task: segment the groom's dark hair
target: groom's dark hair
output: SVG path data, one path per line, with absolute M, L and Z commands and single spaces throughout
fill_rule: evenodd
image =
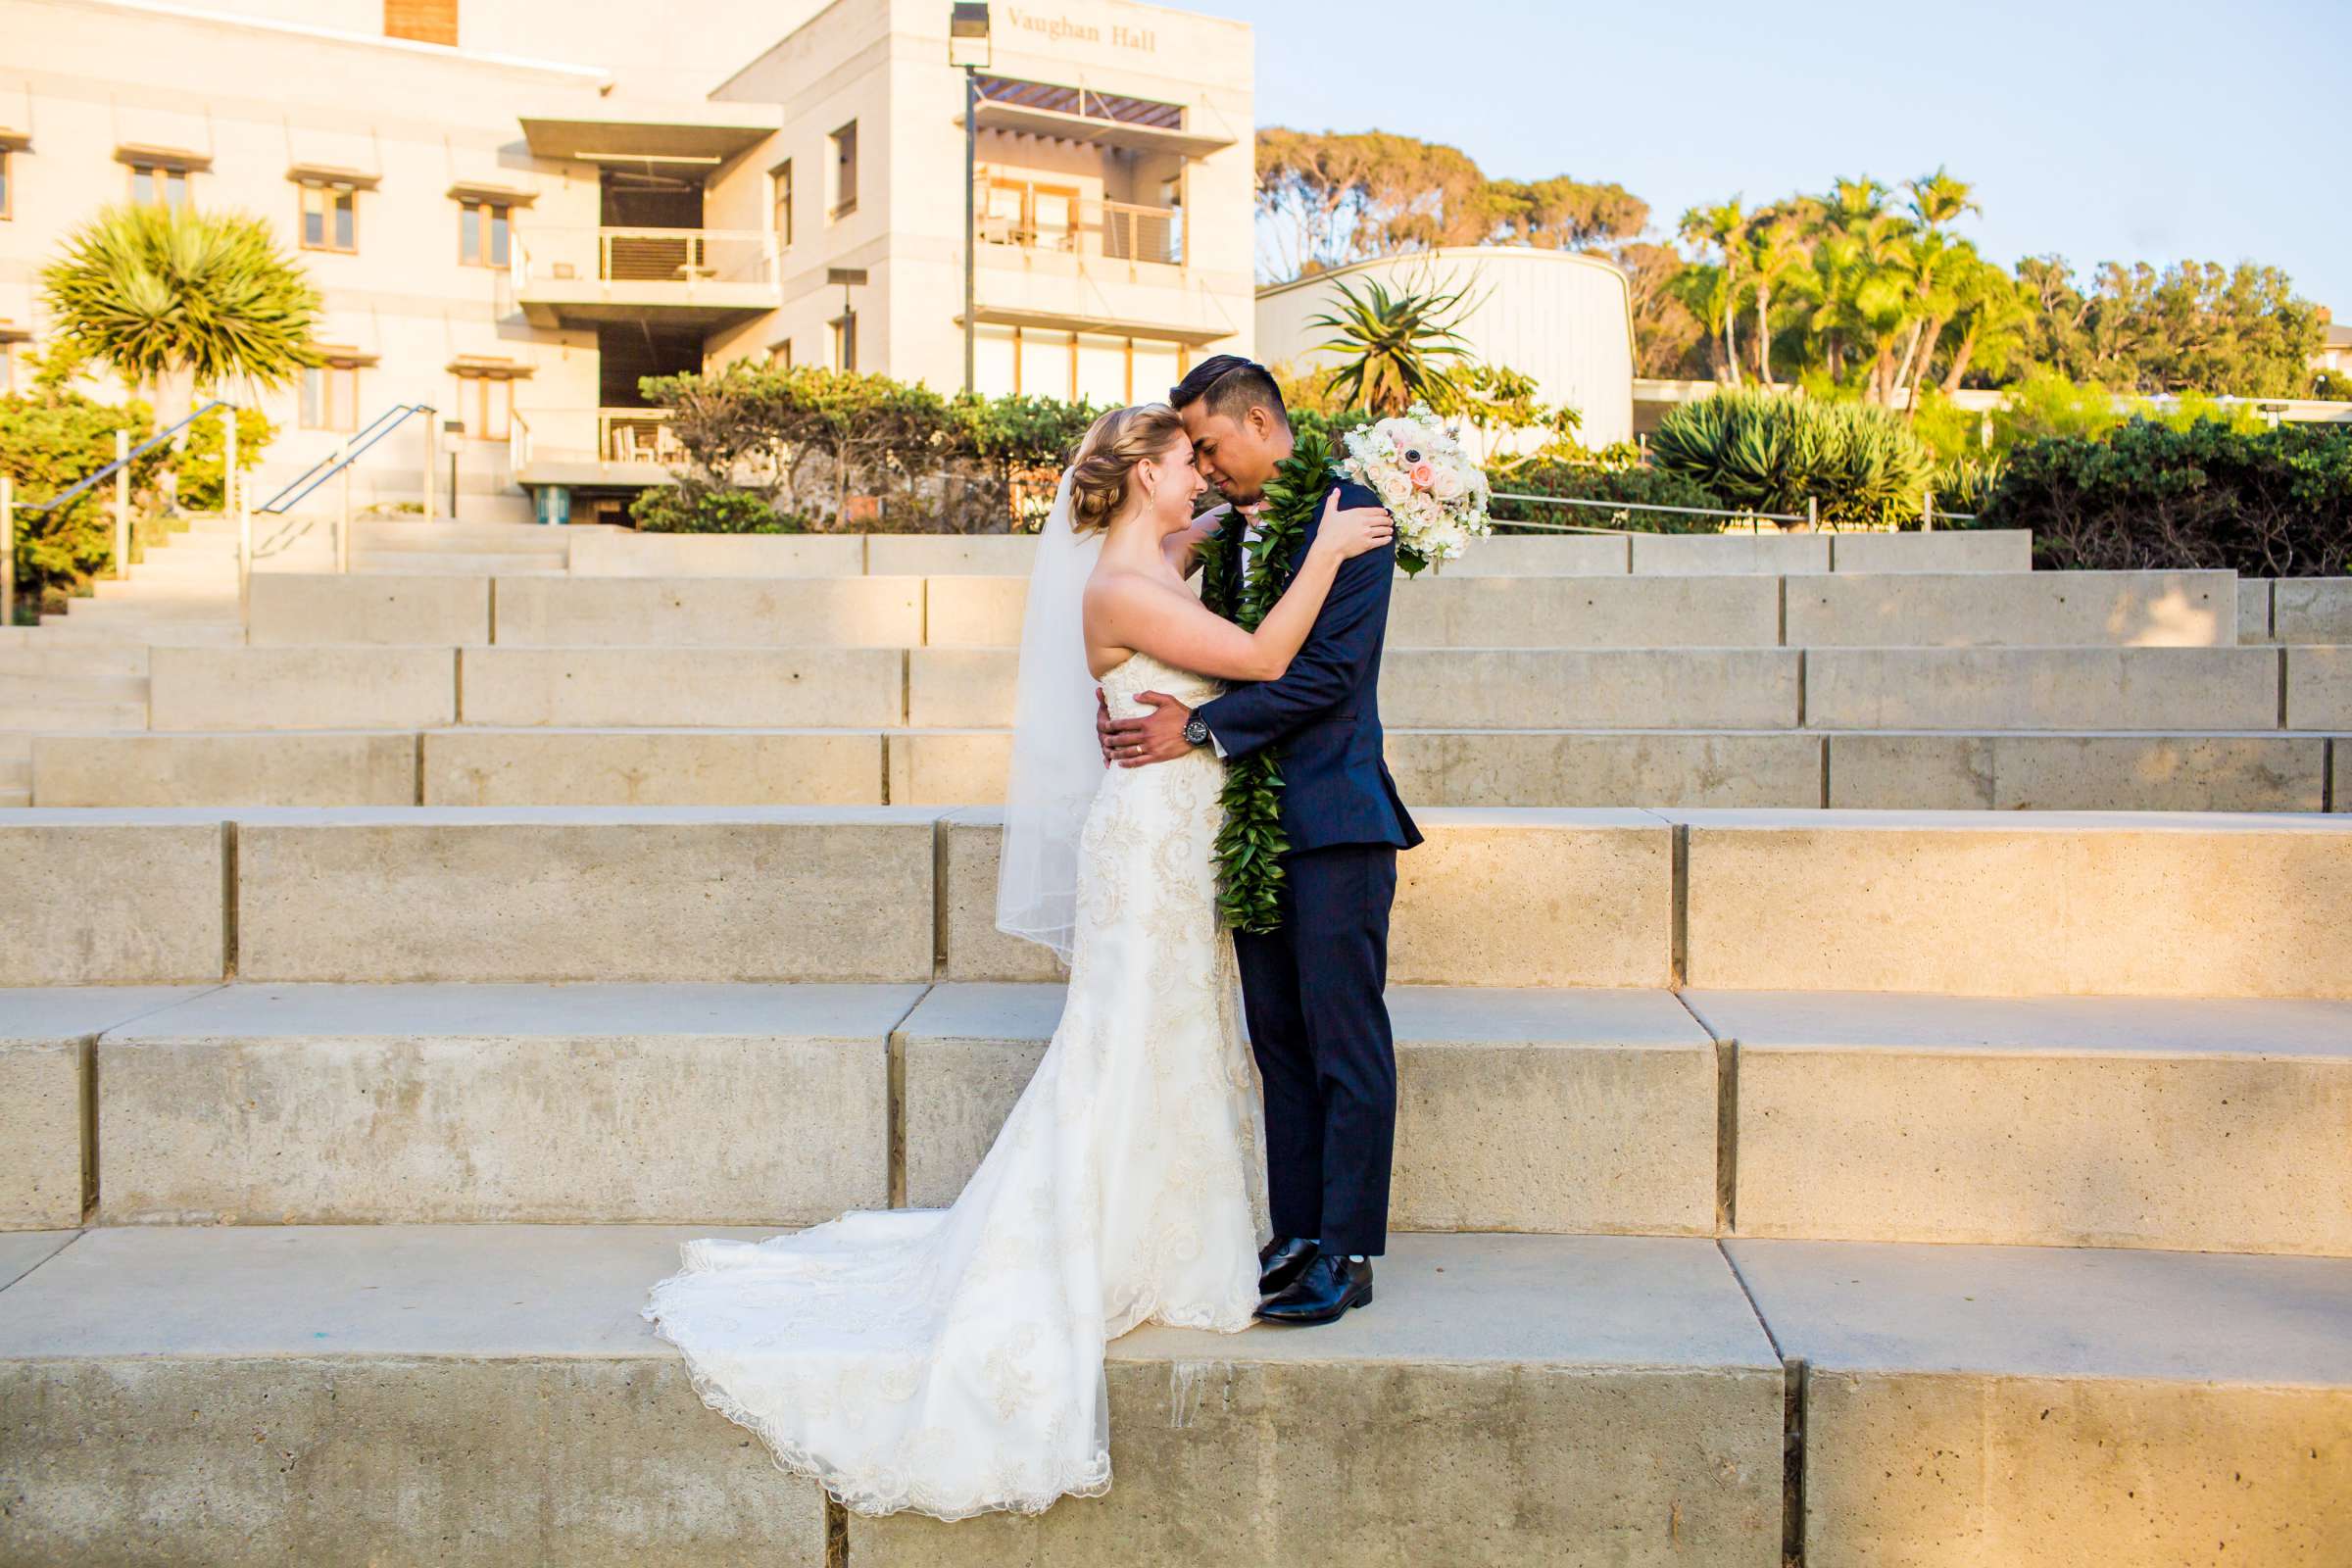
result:
M 1170 405 L 1180 413 L 1192 405 L 1204 402 L 1209 412 L 1241 421 L 1252 407 L 1264 407 L 1285 429 L 1289 428 L 1287 410 L 1277 382 L 1265 368 L 1243 356 L 1227 354 L 1212 357 L 1194 367 L 1170 392 Z

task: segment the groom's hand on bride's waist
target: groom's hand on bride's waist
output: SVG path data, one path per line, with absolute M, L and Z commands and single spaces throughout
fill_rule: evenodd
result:
M 1108 715 L 1106 701 L 1099 701 L 1098 731 L 1103 744 L 1105 760 L 1127 768 L 1174 760 L 1191 752 L 1195 745 L 1184 732 L 1194 710 L 1178 700 L 1164 694 L 1147 691 L 1138 695 L 1137 701 L 1152 708 L 1150 714 L 1115 720 Z

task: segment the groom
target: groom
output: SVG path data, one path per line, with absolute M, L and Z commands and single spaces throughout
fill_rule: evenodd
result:
M 1372 1258 L 1384 1253 L 1396 1109 L 1396 1060 L 1384 994 L 1397 852 L 1421 841 L 1386 767 L 1376 691 L 1395 568 L 1393 549 L 1380 549 L 1344 563 L 1305 643 L 1280 679 L 1240 686 L 1195 710 L 1161 693 L 1140 695 L 1154 711 L 1140 718 L 1102 721 L 1106 759 L 1130 766 L 1167 760 L 1205 744 L 1230 760 L 1278 745 L 1283 831 L 1289 841 L 1275 931 L 1234 936 L 1248 1022 L 1264 1089 L 1272 1241 L 1261 1252 L 1260 1319 L 1296 1324 L 1327 1323 L 1372 1298 Z M 1250 360 L 1223 354 L 1198 365 L 1171 393 L 1204 475 L 1246 515 L 1294 446 L 1284 403 L 1272 375 Z M 1381 505 L 1369 489 L 1338 480 L 1341 508 Z M 1323 512 L 1296 545 L 1302 558 Z

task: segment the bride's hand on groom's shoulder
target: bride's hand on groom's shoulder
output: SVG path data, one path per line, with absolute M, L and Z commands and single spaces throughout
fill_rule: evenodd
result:
M 1323 515 L 1315 536 L 1315 548 L 1329 550 L 1343 562 L 1390 545 L 1395 539 L 1395 522 L 1388 511 L 1378 506 L 1339 509 L 1339 490 L 1335 487 L 1326 498 Z

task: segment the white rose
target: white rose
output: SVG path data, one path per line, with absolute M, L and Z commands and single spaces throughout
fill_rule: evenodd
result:
M 1393 467 L 1384 466 L 1375 470 L 1373 487 L 1387 506 L 1393 510 L 1404 503 L 1412 493 L 1410 480 Z
M 1451 466 L 1442 465 L 1436 468 L 1431 487 L 1433 495 L 1441 502 L 1451 502 L 1459 499 L 1465 494 L 1466 486 L 1459 472 Z

